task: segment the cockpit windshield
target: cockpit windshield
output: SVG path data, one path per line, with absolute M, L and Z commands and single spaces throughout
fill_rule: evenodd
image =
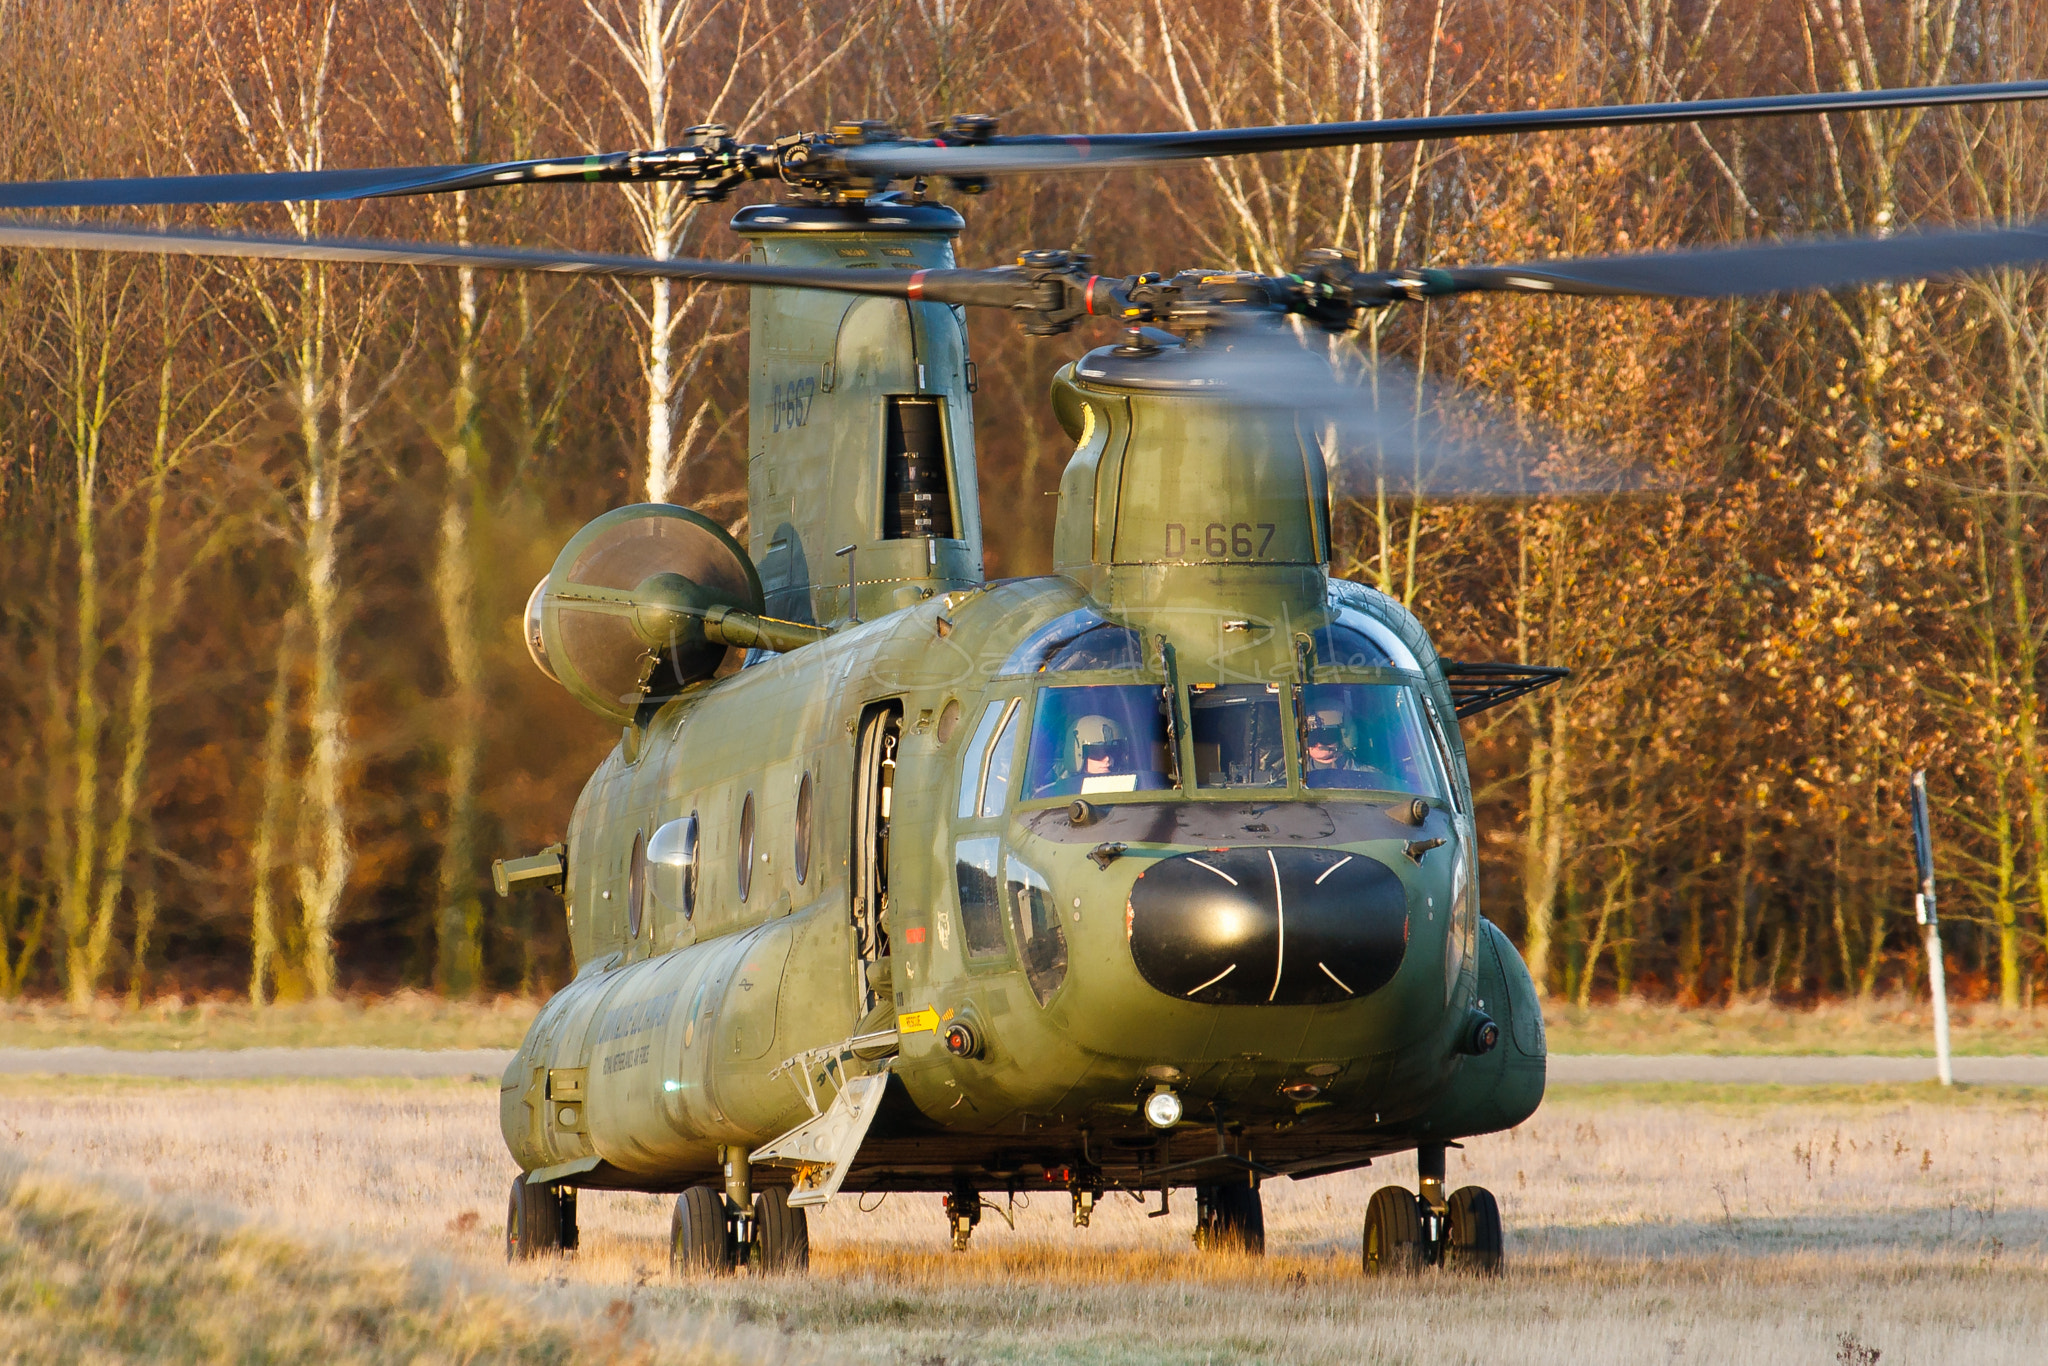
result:
M 1164 789 L 1176 786 L 1166 697 L 1159 684 L 1045 687 L 1038 694 L 1029 752 L 1025 799 L 1078 796 Z
M 1417 693 L 1409 685 L 1345 684 L 1309 684 L 1298 689 L 1296 711 L 1300 725 L 1304 783 L 1309 788 L 1367 789 L 1411 793 L 1434 799 L 1444 799 L 1443 780 Z
M 1208 788 L 1241 787 L 1284 787 L 1288 783 L 1286 753 L 1278 685 L 1196 685 L 1190 689 L 1190 727 L 1198 787 Z

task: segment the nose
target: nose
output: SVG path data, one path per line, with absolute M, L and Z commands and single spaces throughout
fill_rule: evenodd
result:
M 1388 983 L 1400 966 L 1408 939 L 1407 895 L 1400 878 L 1374 857 L 1335 850 L 1245 847 L 1180 854 L 1149 867 L 1135 880 L 1129 900 L 1129 939 L 1140 976 L 1162 993 L 1207 1004 L 1325 1004 L 1362 998 Z

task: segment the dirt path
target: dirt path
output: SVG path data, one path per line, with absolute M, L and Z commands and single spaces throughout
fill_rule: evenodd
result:
M 201 1080 L 285 1078 L 314 1080 L 377 1077 L 436 1078 L 477 1076 L 495 1080 L 514 1056 L 509 1049 L 426 1050 L 361 1047 L 133 1051 L 76 1046 L 36 1049 L 18 1048 L 0 1049 L 0 1074 L 107 1076 L 141 1076 Z

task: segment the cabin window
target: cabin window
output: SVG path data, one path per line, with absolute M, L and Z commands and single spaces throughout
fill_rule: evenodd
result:
M 1190 723 L 1197 784 L 1203 788 L 1283 788 L 1287 782 L 1287 758 L 1278 685 L 1247 685 L 1193 685 L 1190 690 Z
M 739 899 L 742 903 L 746 902 L 750 893 L 753 858 L 754 836 L 754 797 L 750 792 L 745 795 L 739 821 L 737 858 L 737 888 Z
M 1135 630 L 1125 626 L 1103 624 L 1088 630 L 1055 650 L 1043 666 L 1045 671 L 1109 670 L 1140 671 L 1145 668 L 1142 636 Z
M 642 924 L 647 878 L 647 843 L 644 832 L 637 829 L 630 857 L 627 896 L 627 933 L 629 939 L 637 939 Z
M 1001 955 L 1005 949 L 1002 922 L 1001 891 L 998 878 L 1000 838 L 992 836 L 960 840 L 956 847 L 956 880 L 966 953 L 969 958 L 985 958 Z
M 945 704 L 938 718 L 936 729 L 936 740 L 938 745 L 944 746 L 950 743 L 959 726 L 962 712 L 960 704 L 957 699 L 949 699 Z
M 1091 608 L 1079 608 L 1047 622 L 1035 630 L 1015 647 L 999 672 L 1003 675 L 1034 674 L 1045 670 L 1049 660 L 1076 642 L 1106 624 L 1105 618 Z
M 800 778 L 796 804 L 793 859 L 795 875 L 800 886 L 807 880 L 811 840 L 813 788 L 811 775 L 806 770 Z
M 698 819 L 694 812 L 689 815 L 663 824 L 647 842 L 644 856 L 656 900 L 667 909 L 688 919 L 693 917 L 697 882 Z
M 1403 685 L 1355 684 L 1316 684 L 1300 687 L 1297 700 L 1305 784 L 1311 788 L 1380 790 L 1441 799 L 1446 793 L 1420 697 L 1414 688 Z
M 1006 860 L 1005 894 L 1027 978 L 1040 1004 L 1045 1004 L 1062 983 L 1067 970 L 1067 948 L 1057 906 L 1045 877 L 1011 853 Z
M 967 758 L 961 762 L 961 801 L 953 812 L 965 822 L 980 815 L 1000 815 L 1010 791 L 1010 759 L 1005 746 L 1016 738 L 1016 715 L 1021 698 L 995 699 L 981 711 L 981 720 L 967 748 Z
M 1032 799 L 1168 789 L 1175 786 L 1167 690 L 1156 684 L 1042 688 L 1038 695 L 1027 764 L 1026 799 Z
M 1336 622 L 1315 631 L 1312 636 L 1318 664 L 1326 667 L 1353 668 L 1394 667 L 1395 661 L 1383 647 L 1363 632 L 1348 624 Z

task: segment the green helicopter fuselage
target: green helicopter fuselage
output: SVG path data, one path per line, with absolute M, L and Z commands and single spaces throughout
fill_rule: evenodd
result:
M 943 595 L 673 697 L 633 728 L 588 785 L 570 823 L 566 895 L 579 975 L 540 1016 L 507 1075 L 502 1121 L 523 1168 L 583 1167 L 575 1183 L 670 1191 L 714 1175 L 722 1145 L 757 1145 L 797 1124 L 838 1085 L 853 1040 L 895 1027 L 902 1100 L 871 1132 L 848 1189 L 1065 1184 L 1083 1168 L 1107 1186 L 1153 1184 L 1147 1173 L 1215 1151 L 1219 1139 L 1274 1172 L 1305 1174 L 1520 1122 L 1543 1092 L 1541 1019 L 1521 960 L 1478 914 L 1469 786 L 1441 667 L 1415 619 L 1382 594 L 1335 581 L 1300 634 L 1376 643 L 1389 662 L 1302 665 L 1292 633 L 1210 620 L 1229 667 L 1211 668 L 1187 637 L 1094 667 L 1142 634 L 1106 621 L 1074 581 L 1048 576 Z M 1375 715 L 1412 717 L 1409 790 L 1315 786 L 1300 739 L 1317 703 L 1360 688 L 1390 700 Z M 1059 747 L 1078 698 L 1139 728 L 1150 704 L 1176 753 L 1160 768 L 1077 781 Z M 1234 708 L 1276 720 L 1281 772 L 1223 772 L 1203 720 Z M 674 821 L 693 827 L 693 861 L 683 867 L 648 862 L 647 843 Z M 1139 1114 L 1143 1100 L 1164 1084 L 1182 1099 L 1182 1123 L 1163 1134 Z M 1480 1012 L 1505 1033 L 1491 1054 L 1467 1057 L 1465 1037 Z M 1206 889 L 1160 872 L 1193 861 L 1226 902 L 1202 905 Z M 972 1030 L 973 1056 L 947 1051 L 944 1032 L 957 1022 Z M 1243 683 L 1263 663 L 1272 682 Z M 1224 688 L 1248 700 L 1216 707 Z

